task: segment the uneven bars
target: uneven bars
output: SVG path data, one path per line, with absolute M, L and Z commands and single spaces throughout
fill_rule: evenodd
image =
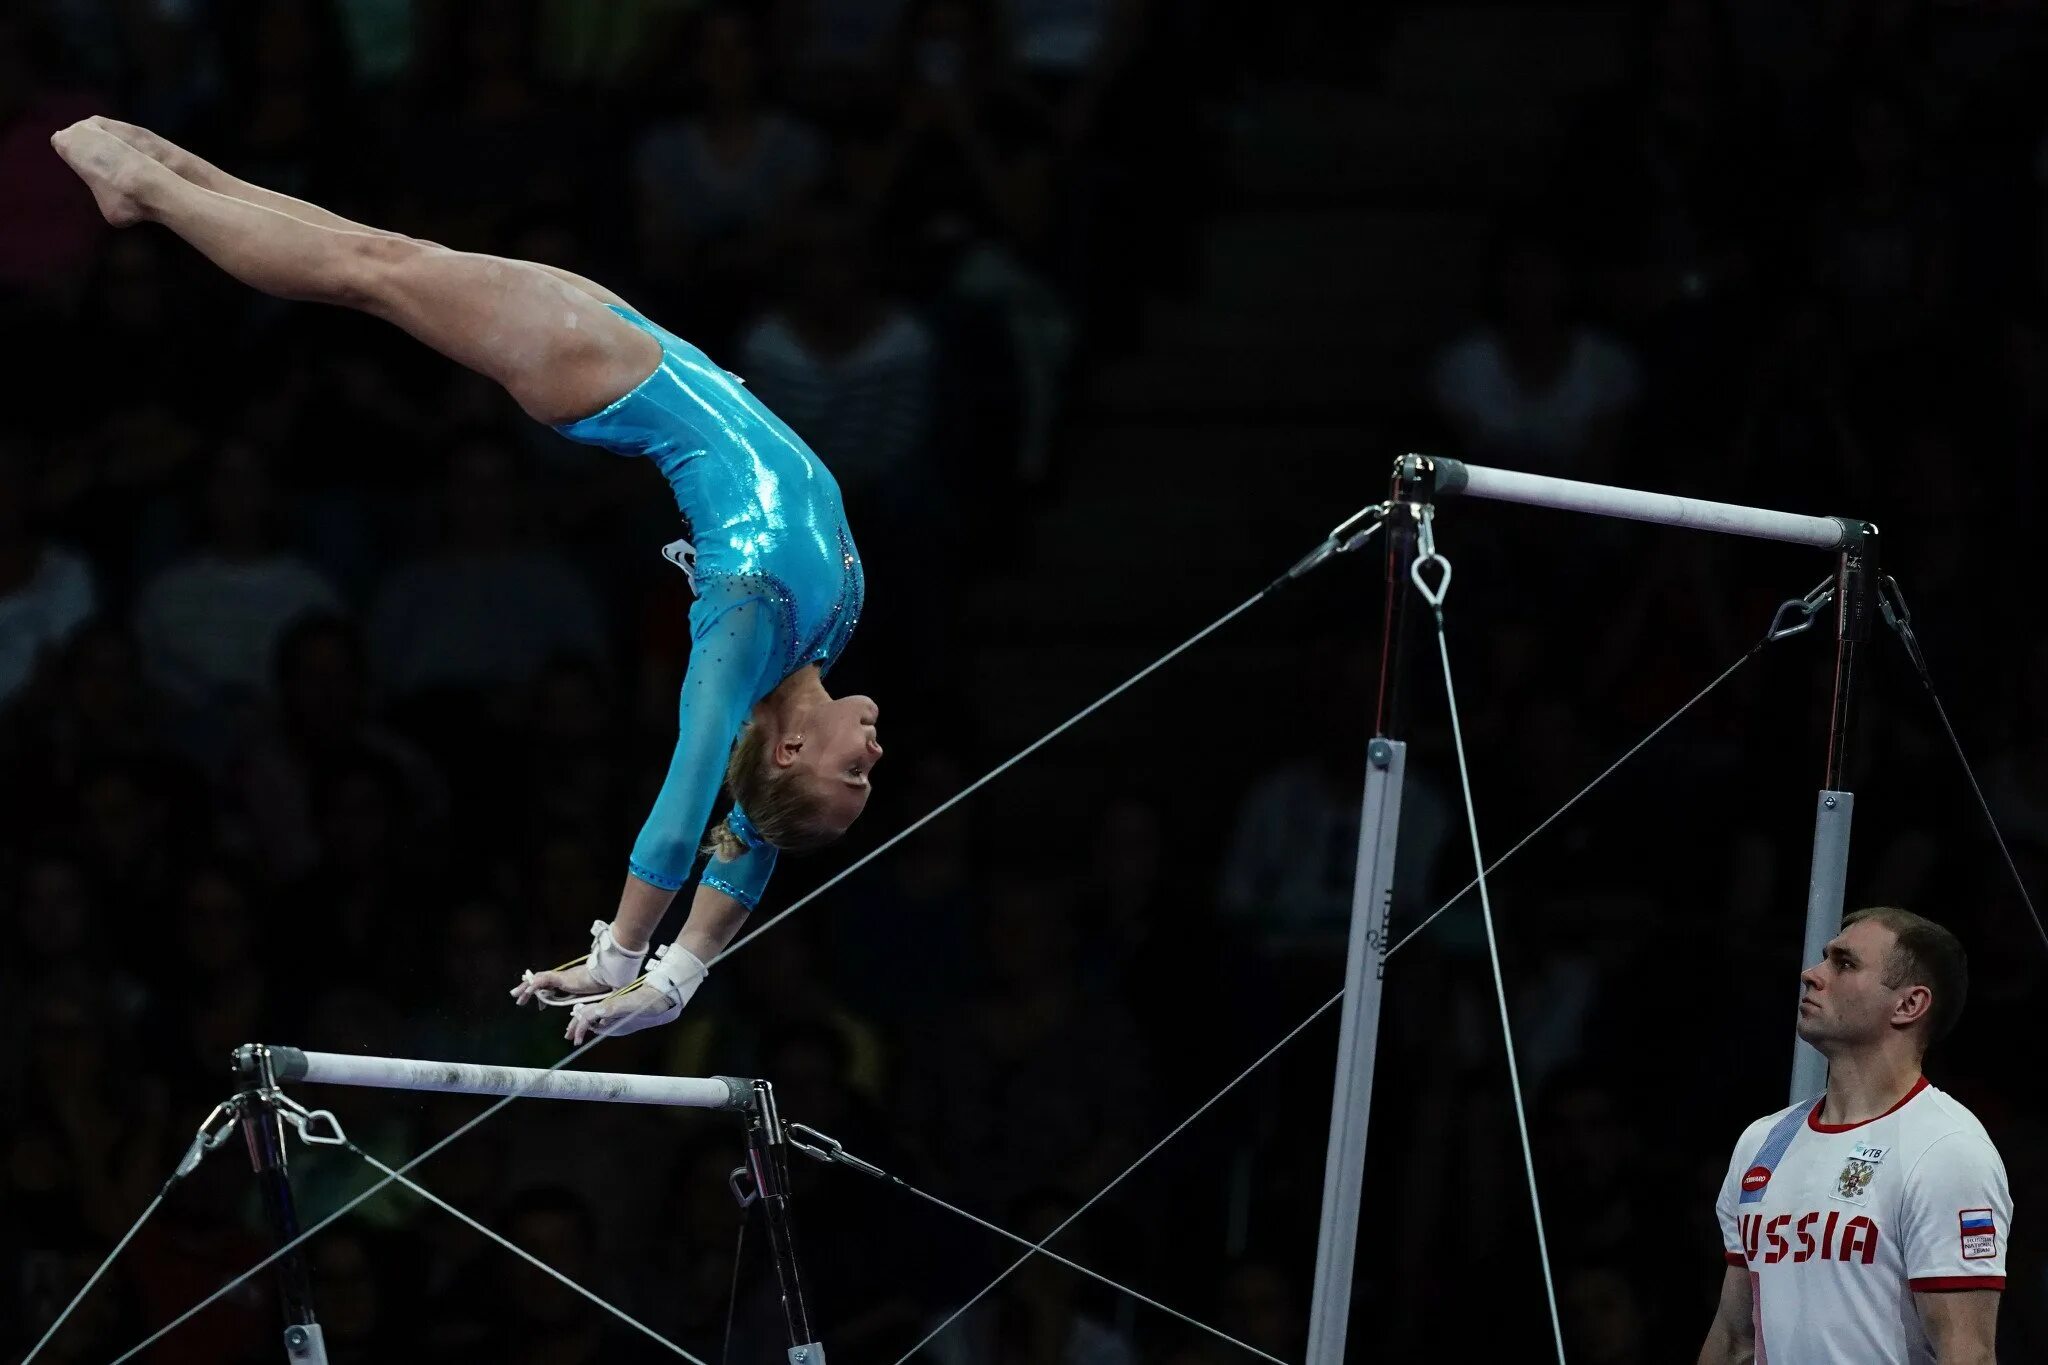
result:
M 1811 516 L 1701 500 L 1474 465 L 1444 458 L 1411 454 L 1404 459 L 1428 462 L 1435 470 L 1435 494 L 1439 497 L 1461 496 L 1523 504 L 1679 527 L 1707 530 L 1831 550 L 1845 549 L 1859 542 L 1864 523 L 1832 517 Z
M 276 1080 L 405 1090 L 494 1095 L 518 1094 L 529 1097 L 746 1111 L 754 1108 L 752 1081 L 725 1077 L 701 1078 L 542 1069 L 315 1052 L 280 1046 L 268 1046 Z

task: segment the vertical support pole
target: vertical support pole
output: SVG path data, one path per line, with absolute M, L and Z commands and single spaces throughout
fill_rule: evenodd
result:
M 1394 732 L 1402 671 L 1400 667 L 1407 615 L 1406 604 L 1411 585 L 1408 571 L 1415 558 L 1417 545 L 1417 520 L 1409 506 L 1396 505 L 1382 523 L 1386 554 L 1381 658 L 1374 718 L 1374 735 L 1383 736 Z M 1403 478 L 1397 473 L 1391 500 L 1398 503 L 1412 494 L 1412 481 Z
M 1312 1300 L 1307 1359 L 1310 1365 L 1342 1365 L 1345 1355 L 1379 1022 L 1406 744 L 1377 736 L 1370 742 L 1346 966 L 1345 989 Z
M 277 1244 L 282 1246 L 299 1235 L 284 1146 L 282 1121 L 266 1097 L 275 1090 L 275 1077 L 268 1048 L 252 1045 L 236 1050 L 236 1068 L 250 1091 L 240 1096 L 240 1124 L 259 1187 L 265 1212 Z M 287 1360 L 297 1365 L 327 1365 L 324 1339 L 312 1307 L 309 1272 L 302 1254 L 296 1250 L 280 1258 L 275 1269 L 283 1317 Z
M 1823 788 L 1819 793 L 1800 966 L 1812 965 L 1841 926 L 1855 800 L 1845 781 L 1857 647 L 1867 642 L 1876 608 L 1876 589 L 1880 576 L 1877 527 L 1867 522 L 1847 522 L 1855 537 L 1839 556 L 1835 589 L 1836 658 L 1831 701 L 1828 748 Z M 1795 1037 L 1789 1101 L 1795 1104 L 1820 1094 L 1826 1087 L 1827 1067 L 1825 1057 Z
M 755 1100 L 747 1131 L 748 1163 L 766 1223 L 790 1339 L 789 1365 L 825 1365 L 824 1347 L 816 1339 L 803 1286 L 796 1248 L 789 1184 L 786 1137 L 770 1082 L 759 1080 L 753 1082 Z
M 1802 968 L 1818 961 L 1825 947 L 1839 929 L 1842 917 L 1854 802 L 1853 792 L 1825 790 L 1819 793 L 1802 954 Z M 1827 1061 L 1817 1050 L 1795 1037 L 1789 1102 L 1796 1103 L 1816 1097 L 1827 1087 Z
M 1406 745 L 1388 737 L 1397 725 L 1401 657 L 1411 570 L 1417 547 L 1418 509 L 1435 495 L 1435 463 L 1426 456 L 1407 455 L 1395 460 L 1383 533 L 1386 538 L 1385 585 L 1380 672 L 1363 798 L 1347 950 L 1345 985 L 1311 1310 L 1307 1365 L 1342 1365 L 1350 1316 L 1355 1254 L 1377 1046 Z

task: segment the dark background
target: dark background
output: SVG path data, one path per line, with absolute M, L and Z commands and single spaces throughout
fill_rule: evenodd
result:
M 1402 450 L 1879 522 L 1955 722 L 2032 886 L 2048 851 L 2048 654 L 2031 539 L 2048 418 L 2048 47 L 2035 3 L 1796 0 L 1569 5 L 877 0 L 776 4 L 43 0 L 0 15 L 0 263 L 8 392 L 0 438 L 0 1014 L 6 1028 L 2 1336 L 30 1343 L 149 1198 L 247 1042 L 546 1065 L 563 1023 L 508 1007 L 518 971 L 571 957 L 614 904 L 628 846 L 668 759 L 687 641 L 672 500 L 654 470 L 554 439 L 482 382 L 368 321 L 249 295 L 159 229 L 107 232 L 46 138 L 93 111 L 145 122 L 243 177 L 433 241 L 563 264 L 603 281 L 743 375 L 839 472 L 870 574 L 870 611 L 833 685 L 878 696 L 889 750 L 871 814 L 840 848 L 785 863 L 765 910 L 777 910 L 1266 582 L 1384 484 Z M 591 1066 L 773 1077 L 785 1109 L 915 1183 L 1026 1233 L 1042 1233 L 1337 989 L 1380 612 L 1374 563 L 1338 563 L 1255 610 L 724 965 L 677 1025 L 602 1046 Z M 1782 1103 L 1832 649 L 1819 631 L 1773 646 L 1493 879 L 1494 904 L 1566 1333 L 1587 1365 L 1692 1359 L 1721 1279 L 1712 1197 L 1742 1125 Z M 1449 630 L 1485 848 L 1502 850 L 1756 640 L 1775 606 L 1829 573 L 1827 556 L 1495 505 L 1445 507 Z M 1352 1341 L 1355 1358 L 1549 1358 L 1538 1265 L 1477 905 L 1461 904 L 1390 963 Z M 2047 1133 L 2030 1050 L 2045 952 L 1896 641 L 1879 633 L 1858 696 L 1851 904 L 1900 903 L 1949 922 L 1973 953 L 1968 1015 L 1928 1069 L 1991 1129 L 2020 1207 L 2000 1358 L 2042 1358 L 2048 1271 L 2032 1221 Z M 702 1355 L 721 1349 L 738 1214 L 722 1189 L 736 1134 L 702 1114 L 520 1103 L 418 1170 L 424 1183 Z M 1060 1238 L 1063 1251 L 1288 1359 L 1302 1353 L 1336 1027 L 1327 1015 Z M 333 1360 L 643 1361 L 664 1355 L 430 1207 L 386 1194 L 308 1245 Z M 846 1172 L 804 1167 L 798 1209 L 832 1358 L 890 1361 L 1010 1259 L 988 1234 Z M 177 1190 L 43 1359 L 105 1361 L 259 1256 L 266 1243 L 245 1164 L 232 1146 Z M 928 1350 L 934 1361 L 1204 1364 L 1248 1358 L 1054 1266 L 1033 1265 Z M 1400 729 L 1413 742 L 1397 929 L 1463 886 L 1472 870 L 1433 648 L 1411 650 Z M 307 1091 L 394 1163 L 482 1107 L 470 1099 Z M 274 1295 L 260 1280 L 166 1340 L 150 1361 L 275 1360 Z M 781 1358 L 758 1227 L 743 1262 L 733 1359 Z M 350 1156 L 293 1151 L 307 1222 L 369 1180 Z

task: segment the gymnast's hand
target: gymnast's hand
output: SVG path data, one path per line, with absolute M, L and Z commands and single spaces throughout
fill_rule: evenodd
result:
M 592 922 L 592 945 L 586 957 L 547 971 L 524 973 L 521 982 L 509 991 L 518 1006 L 532 1001 L 540 1005 L 573 1005 L 629 985 L 638 979 L 647 953 L 645 945 L 635 951 L 622 948 L 614 938 L 610 925 L 601 920 Z
M 657 950 L 656 961 L 642 982 L 616 994 L 576 1004 L 570 1010 L 571 1020 L 564 1037 L 578 1045 L 593 1036 L 617 1036 L 668 1023 L 677 1018 L 708 974 L 708 966 L 679 942 Z
M 586 962 L 567 967 L 528 973 L 509 991 L 515 1005 L 535 1004 L 542 1006 L 553 1004 L 574 1005 L 584 999 L 593 999 L 609 993 L 616 988 L 597 979 Z
M 595 1036 L 618 1036 L 636 1032 L 670 1022 L 681 1014 L 681 1006 L 673 1003 L 663 992 L 643 983 L 617 994 L 578 1004 L 570 1008 L 570 1021 L 564 1033 L 566 1040 L 578 1045 Z

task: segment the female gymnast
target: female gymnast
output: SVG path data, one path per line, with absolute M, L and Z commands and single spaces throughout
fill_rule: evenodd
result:
M 831 697 L 822 677 L 845 649 L 862 608 L 864 579 L 835 480 L 801 438 L 698 349 L 655 325 L 604 288 L 556 267 L 462 252 L 368 227 L 238 180 L 143 128 L 95 116 L 53 135 L 53 148 L 87 184 L 110 225 L 160 222 L 240 281 L 275 297 L 348 306 L 392 322 L 437 351 L 502 385 L 527 414 L 577 441 L 652 460 L 667 478 L 693 537 L 666 550 L 692 576 L 691 651 L 680 703 L 678 740 L 664 784 L 635 844 L 615 918 L 595 923 L 589 955 L 560 969 L 528 973 L 511 992 L 515 1002 L 570 1005 L 569 1040 L 636 1031 L 675 1019 L 758 900 L 780 849 L 816 847 L 842 835 L 867 804 L 871 771 L 881 756 L 875 702 L 864 696 Z M 651 935 L 693 868 L 722 776 L 734 804 L 703 850 L 708 856 L 683 929 L 640 978 Z

